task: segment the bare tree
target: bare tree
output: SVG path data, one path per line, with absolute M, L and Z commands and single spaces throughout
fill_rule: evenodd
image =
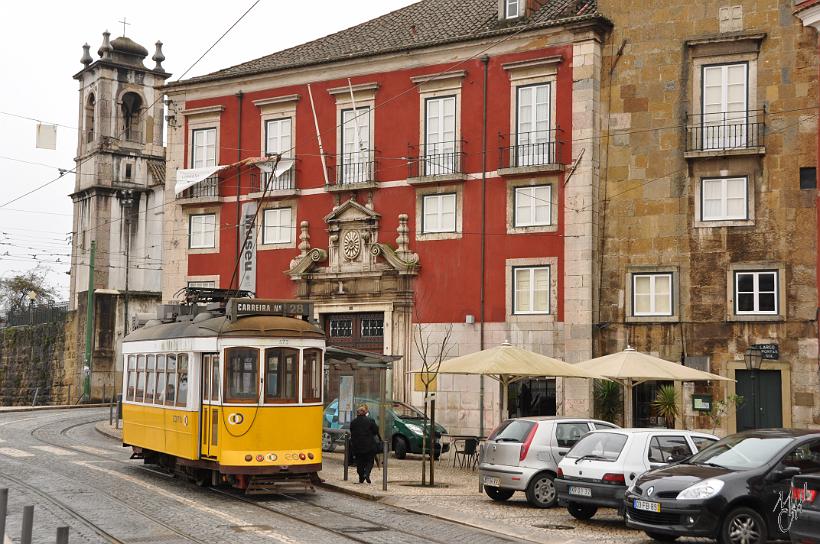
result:
M 413 338 L 415 349 L 421 360 L 422 364 L 419 377 L 424 389 L 424 409 L 425 423 L 428 418 L 428 403 L 430 399 L 430 390 L 432 385 L 437 379 L 440 366 L 443 360 L 447 358 L 453 347 L 451 340 L 453 325 L 448 323 L 442 332 L 434 332 L 430 324 L 416 323 Z M 428 458 L 430 463 L 430 485 L 434 486 L 435 434 L 434 421 L 432 421 L 422 436 L 422 485 L 426 485 L 426 469 Z M 427 454 L 427 442 L 429 438 L 431 455 Z

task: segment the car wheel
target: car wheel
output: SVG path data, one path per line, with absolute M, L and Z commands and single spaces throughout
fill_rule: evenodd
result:
M 567 506 L 568 511 L 575 519 L 582 520 L 587 520 L 592 518 L 596 513 L 598 508 L 594 505 L 571 502 Z
M 323 432 L 322 437 L 322 451 L 327 452 L 334 452 L 336 445 L 332 435 L 326 432 Z
M 394 440 L 393 448 L 395 457 L 398 459 L 405 459 L 408 451 L 408 445 L 406 439 L 402 436 L 397 436 Z
M 529 504 L 541 508 L 549 508 L 555 505 L 557 501 L 557 495 L 554 484 L 554 476 L 548 473 L 541 473 L 533 477 L 530 481 L 526 489 L 526 497 Z
M 747 507 L 740 507 L 730 512 L 725 518 L 721 527 L 719 542 L 722 544 L 764 544 L 767 540 L 767 528 L 764 520 L 757 511 Z
M 514 490 L 503 489 L 496 487 L 488 486 L 484 486 L 484 491 L 492 500 L 502 502 L 508 500 L 514 494 Z
M 661 542 L 671 542 L 675 541 L 678 537 L 678 535 L 673 535 L 651 532 L 646 532 L 648 537 Z

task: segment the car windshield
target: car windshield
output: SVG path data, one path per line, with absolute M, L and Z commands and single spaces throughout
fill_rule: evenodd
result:
M 725 438 L 701 451 L 688 460 L 686 464 L 697 464 L 712 465 L 735 470 L 751 469 L 759 467 L 771 461 L 776 454 L 794 440 L 792 438 L 776 437 L 766 438 L 737 435 Z
M 522 420 L 506 420 L 490 435 L 489 440 L 494 440 L 498 442 L 516 442 L 523 443 L 536 423 L 532 421 Z
M 580 459 L 593 459 L 609 461 L 613 461 L 618 458 L 627 440 L 627 436 L 619 433 L 599 432 L 593 432 L 582 437 L 566 455 L 567 458 Z
M 396 418 L 405 420 L 406 419 L 425 419 L 424 415 L 418 410 L 406 404 L 399 402 L 393 402 L 391 406 Z

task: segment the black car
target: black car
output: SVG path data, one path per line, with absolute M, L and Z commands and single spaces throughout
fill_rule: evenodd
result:
M 671 541 L 680 536 L 694 536 L 715 538 L 722 544 L 763 544 L 769 539 L 786 539 L 795 511 L 795 501 L 791 500 L 791 480 L 795 476 L 820 472 L 820 432 L 807 430 L 771 429 L 744 432 L 729 436 L 680 463 L 645 473 L 627 490 L 625 497 L 626 521 L 629 527 L 645 531 L 651 538 L 661 541 Z
M 820 544 L 820 475 L 804 475 L 794 477 L 792 481 L 791 496 L 792 506 L 789 518 L 791 522 L 790 533 L 792 544 Z

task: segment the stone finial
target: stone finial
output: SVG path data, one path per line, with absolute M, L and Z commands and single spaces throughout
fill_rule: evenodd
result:
M 85 67 L 89 66 L 93 61 L 93 59 L 90 54 L 90 47 L 88 43 L 86 43 L 82 46 L 83 50 L 83 55 L 80 61 Z
M 300 251 L 300 257 L 304 257 L 311 248 L 309 240 L 310 236 L 308 232 L 309 222 L 305 220 L 300 223 L 301 232 L 300 237 L 300 242 L 298 247 Z
M 154 70 L 162 71 L 163 69 L 161 64 L 166 58 L 162 51 L 162 47 L 163 43 L 160 41 L 155 42 L 156 49 L 154 54 L 151 59 L 154 60 L 156 64 Z
M 103 42 L 98 51 L 99 56 L 104 59 L 109 57 L 113 49 L 110 43 L 110 33 L 106 30 L 103 34 Z
M 399 218 L 399 225 L 397 228 L 398 235 L 396 240 L 397 246 L 397 254 L 401 259 L 405 260 L 410 253 L 408 245 L 409 243 L 408 231 L 409 233 L 408 220 L 408 214 L 401 214 L 397 217 Z

